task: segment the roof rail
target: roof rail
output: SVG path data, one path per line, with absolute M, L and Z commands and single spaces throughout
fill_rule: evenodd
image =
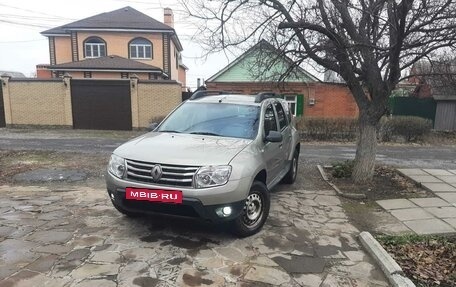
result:
M 189 99 L 190 100 L 194 100 L 208 96 L 216 95 L 233 94 L 235 93 L 233 92 L 222 91 L 212 90 L 200 90 L 202 91 L 197 91 L 194 93 L 192 95 Z
M 258 93 L 255 97 L 255 103 L 260 103 L 264 100 L 270 98 L 280 98 L 281 96 L 273 92 L 260 92 L 262 93 Z

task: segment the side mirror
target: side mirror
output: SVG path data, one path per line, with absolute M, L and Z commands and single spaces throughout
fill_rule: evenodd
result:
M 268 135 L 266 136 L 265 141 L 268 142 L 282 142 L 283 138 L 281 133 L 277 131 L 270 131 Z
M 148 131 L 152 131 L 156 129 L 159 124 L 160 123 L 153 122 L 155 123 L 151 123 L 147 128 Z

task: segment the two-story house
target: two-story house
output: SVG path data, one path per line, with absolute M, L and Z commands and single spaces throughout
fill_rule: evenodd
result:
M 179 81 L 184 88 L 186 84 L 186 67 L 182 62 L 181 53 L 183 48 L 174 28 L 174 18 L 172 10 L 168 8 L 164 8 L 164 24 L 130 7 L 125 7 L 120 9 L 100 14 L 48 30 L 40 33 L 49 38 L 50 65 L 37 65 L 37 78 L 44 78 L 61 77 L 64 73 L 68 73 L 74 78 L 109 78 L 113 79 L 128 78 L 134 73 L 141 79 L 169 79 Z

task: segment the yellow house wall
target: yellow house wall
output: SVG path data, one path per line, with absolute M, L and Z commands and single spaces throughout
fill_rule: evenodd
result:
M 55 38 L 55 44 L 56 64 L 58 64 L 72 62 L 71 45 L 71 37 L 57 36 Z
M 185 89 L 187 87 L 186 78 L 186 70 L 184 68 L 180 67 L 178 71 L 178 81 L 182 84 L 182 88 Z
M 129 52 L 128 45 L 131 40 L 138 37 L 142 37 L 151 41 L 153 48 L 153 59 L 149 60 L 138 60 L 138 61 L 161 68 L 163 68 L 163 54 L 162 33 L 143 33 L 121 32 L 99 32 L 92 31 L 88 32 L 77 32 L 78 44 L 79 60 L 84 60 L 84 41 L 90 37 L 101 37 L 106 43 L 107 51 L 107 55 L 115 55 L 127 58 L 129 58 Z
M 176 69 L 176 64 L 178 60 L 176 57 L 175 53 L 177 50 L 175 45 L 173 41 L 170 41 L 170 50 L 171 56 L 170 54 L 171 64 L 171 79 L 174 80 L 178 81 L 179 79 L 179 75 L 178 66 Z

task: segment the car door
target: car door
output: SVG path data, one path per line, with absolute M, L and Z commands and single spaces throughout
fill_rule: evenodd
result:
M 267 179 L 267 183 L 268 185 L 276 179 L 280 172 L 282 168 L 282 158 L 283 154 L 281 150 L 282 150 L 282 142 L 266 142 L 265 140 L 264 144 L 263 155 L 266 163 Z M 263 115 L 263 139 L 268 135 L 270 131 L 279 131 L 278 127 L 277 118 L 272 104 L 268 104 Z
M 283 138 L 281 151 L 281 171 L 287 170 L 289 162 L 288 161 L 290 154 L 291 150 L 291 146 L 292 132 L 290 125 L 289 126 L 287 115 L 283 106 L 281 102 L 277 101 L 274 104 L 275 112 L 276 110 L 277 120 L 279 125 L 279 129 L 281 133 Z

